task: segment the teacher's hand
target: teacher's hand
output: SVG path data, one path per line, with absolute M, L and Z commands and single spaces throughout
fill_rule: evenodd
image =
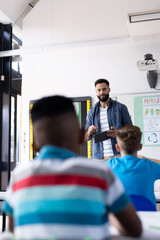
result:
M 115 138 L 117 134 L 117 129 L 113 127 L 111 127 L 111 130 L 107 130 L 107 136 Z
M 91 125 L 88 129 L 88 134 L 91 135 L 97 131 L 98 129 L 99 128 L 93 125 Z
M 89 140 L 92 138 L 92 134 L 96 132 L 98 129 L 99 128 L 93 125 L 91 125 L 88 129 L 88 131 L 86 131 L 85 137 L 88 141 Z

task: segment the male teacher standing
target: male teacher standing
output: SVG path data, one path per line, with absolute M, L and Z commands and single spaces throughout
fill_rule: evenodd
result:
M 95 84 L 96 93 L 99 100 L 92 109 L 88 112 L 86 122 L 86 134 L 85 136 L 87 140 L 91 140 L 93 136 L 92 157 L 96 159 L 108 159 L 113 156 L 119 154 L 115 148 L 116 140 L 117 129 L 119 129 L 123 126 L 127 124 L 132 124 L 132 122 L 127 108 L 125 105 L 113 100 L 109 96 L 110 89 L 108 80 L 104 79 L 100 79 L 96 80 L 94 84 Z M 95 142 L 95 137 L 94 139 L 95 134 L 100 133 L 105 131 L 107 131 L 106 135 L 111 138 L 106 140 L 98 142 Z

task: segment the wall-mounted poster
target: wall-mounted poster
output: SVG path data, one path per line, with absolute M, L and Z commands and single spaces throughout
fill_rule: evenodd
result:
M 143 96 L 139 97 L 135 97 L 134 100 L 134 115 L 135 125 L 139 126 L 141 129 L 143 133 L 142 140 L 143 145 L 148 146 L 155 146 L 160 145 L 160 96 Z

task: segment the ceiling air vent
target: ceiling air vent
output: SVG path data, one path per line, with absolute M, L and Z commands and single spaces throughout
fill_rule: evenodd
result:
M 160 10 L 153 10 L 153 11 L 134 13 L 129 13 L 127 16 L 127 23 L 130 36 L 136 41 L 145 40 L 160 39 Z

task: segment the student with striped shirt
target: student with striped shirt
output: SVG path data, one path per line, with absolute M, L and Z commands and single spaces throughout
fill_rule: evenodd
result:
M 16 239 L 23 239 L 27 240 L 36 239 L 81 240 L 86 238 L 98 240 L 105 239 L 110 236 L 108 220 L 108 216 L 112 213 L 113 223 L 116 218 L 116 225 L 120 232 L 127 235 L 138 237 L 141 233 L 141 224 L 130 201 L 127 196 L 121 183 L 103 163 L 89 160 L 86 158 L 79 156 L 81 147 L 84 140 L 84 130 L 80 128 L 73 104 L 71 99 L 61 96 L 44 97 L 37 101 L 34 105 L 31 111 L 31 115 L 33 124 L 34 140 L 34 149 L 40 153 L 34 160 L 25 165 L 18 166 L 13 172 L 11 180 L 8 188 L 7 195 L 4 205 L 4 210 L 9 216 L 9 224 L 13 221 L 14 227 L 10 226 L 10 230 L 14 231 L 14 235 Z
M 96 159 L 108 159 L 114 156 L 119 154 L 115 147 L 116 141 L 116 137 L 117 129 L 119 129 L 123 126 L 127 124 L 132 124 L 132 122 L 126 106 L 125 105 L 113 100 L 109 96 L 110 89 L 108 80 L 104 79 L 99 79 L 95 81 L 95 83 L 96 93 L 99 100 L 92 109 L 88 112 L 86 122 L 86 134 L 85 136 L 87 140 L 92 140 L 93 145 L 92 150 L 92 157 Z M 103 141 L 97 142 L 95 142 L 94 135 L 98 133 L 105 132 L 103 131 L 107 131 L 107 136 L 111 138 L 108 139 Z

